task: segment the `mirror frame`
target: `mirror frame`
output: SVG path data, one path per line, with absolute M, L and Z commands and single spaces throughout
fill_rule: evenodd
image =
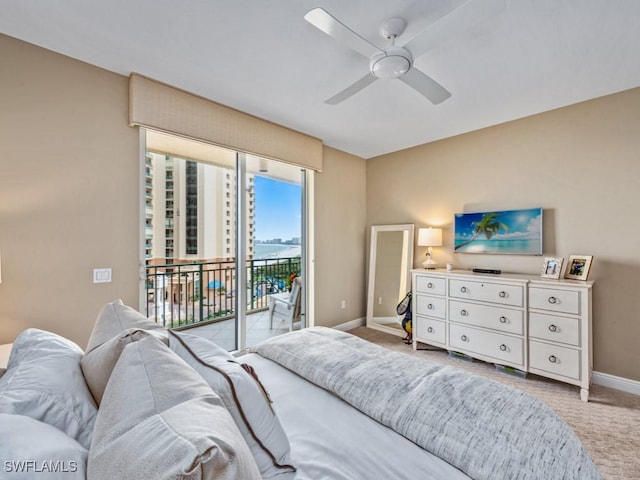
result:
M 378 240 L 378 233 L 383 232 L 405 232 L 407 239 L 406 255 L 403 260 L 406 262 L 406 283 L 408 288 L 411 289 L 411 271 L 413 267 L 414 233 L 416 227 L 412 224 L 397 224 L 395 225 L 375 225 L 371 226 L 370 246 L 369 255 L 368 290 L 367 299 L 366 322 L 367 327 L 395 335 L 400 336 L 405 336 L 406 332 L 402 329 L 390 327 L 374 322 L 373 311 L 374 313 L 374 284 L 376 276 L 376 267 Z

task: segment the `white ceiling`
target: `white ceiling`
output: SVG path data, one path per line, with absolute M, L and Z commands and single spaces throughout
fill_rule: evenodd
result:
M 368 158 L 612 93 L 640 86 L 640 0 L 505 0 L 505 9 L 470 26 L 461 23 L 461 8 L 435 22 L 439 16 L 468 0 L 2 0 L 0 7 L 0 32 L 124 75 L 136 72 L 319 138 L 332 147 Z M 369 62 L 304 21 L 304 13 L 319 5 L 366 38 L 384 48 L 386 41 L 377 33 L 381 21 L 394 15 L 406 18 L 409 27 L 397 42 L 401 45 L 425 29 L 434 29 L 435 44 L 415 61 L 415 66 L 437 80 L 452 93 L 452 97 L 436 107 L 399 80 L 378 81 L 339 105 L 328 106 L 323 101 L 366 74 Z

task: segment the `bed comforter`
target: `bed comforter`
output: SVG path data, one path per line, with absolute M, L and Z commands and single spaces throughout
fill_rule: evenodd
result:
M 475 480 L 515 479 L 565 479 L 585 480 L 602 478 L 579 440 L 569 426 L 539 400 L 521 391 L 466 372 L 386 349 L 349 334 L 332 329 L 320 327 L 293 332 L 271 339 L 252 349 L 258 354 L 277 363 L 334 394 L 357 409 L 451 464 Z

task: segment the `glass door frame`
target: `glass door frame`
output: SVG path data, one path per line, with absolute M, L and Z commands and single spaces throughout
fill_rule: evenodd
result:
M 235 304 L 236 318 L 236 350 L 241 352 L 247 350 L 247 288 L 239 288 L 247 285 L 248 234 L 247 229 L 247 173 L 245 154 L 236 151 L 236 158 L 236 250 L 235 254 L 236 280 Z M 313 309 L 313 293 L 314 263 L 313 259 L 314 243 L 313 215 L 314 209 L 314 171 L 301 168 L 301 275 L 303 281 L 301 315 L 301 328 L 314 326 Z M 145 284 L 146 274 L 145 237 L 145 196 L 146 184 L 145 167 L 147 148 L 146 136 L 147 129 L 139 128 L 139 187 L 140 191 L 139 202 L 139 291 L 138 310 L 144 313 L 147 300 L 147 293 Z
M 236 277 L 235 307 L 236 315 L 236 350 L 241 351 L 246 349 L 247 341 L 247 270 L 246 266 L 248 257 L 247 252 L 247 233 L 246 229 L 247 207 L 247 189 L 246 166 L 245 154 L 236 152 L 236 246 L 235 259 Z
M 301 234 L 301 269 L 300 274 L 302 278 L 301 319 L 300 329 L 313 325 L 313 317 L 310 313 L 309 307 L 312 303 L 312 291 L 310 287 L 313 276 L 313 263 L 310 252 L 313 252 L 313 194 L 313 171 L 300 168 Z M 237 152 L 236 174 L 237 200 L 236 211 L 237 215 L 236 224 L 237 231 L 236 240 L 236 271 L 237 285 L 246 285 L 248 281 L 246 265 L 248 260 L 247 250 L 247 207 L 246 203 L 248 187 L 245 154 Z M 236 299 L 237 352 L 244 352 L 248 351 L 247 340 L 247 309 L 248 301 L 246 288 L 241 288 L 236 295 Z

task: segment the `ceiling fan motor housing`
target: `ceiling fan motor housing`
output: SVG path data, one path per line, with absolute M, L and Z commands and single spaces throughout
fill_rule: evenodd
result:
M 388 79 L 399 78 L 408 72 L 412 65 L 413 59 L 409 51 L 401 47 L 392 47 L 386 51 L 373 55 L 370 59 L 370 69 L 374 76 L 381 79 Z
M 386 19 L 381 25 L 379 29 L 379 33 L 384 37 L 388 39 L 394 39 L 400 36 L 404 31 L 408 23 L 403 18 L 397 17 L 391 17 L 393 18 Z

